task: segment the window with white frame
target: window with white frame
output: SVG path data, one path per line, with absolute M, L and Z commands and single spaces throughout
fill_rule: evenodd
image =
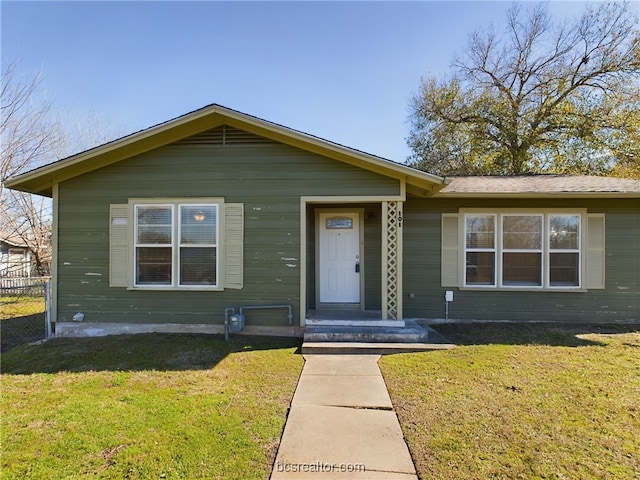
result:
M 466 268 L 466 283 L 470 285 L 490 286 L 494 286 L 496 281 L 495 269 L 496 255 L 496 215 L 492 214 L 488 215 L 483 214 L 481 215 L 468 215 L 465 220 Z
M 543 253 L 542 240 L 543 215 L 528 215 L 504 214 L 502 218 L 502 286 L 542 286 L 542 257 Z
M 549 243 L 549 285 L 558 287 L 567 286 L 578 286 L 580 275 L 580 217 L 577 215 L 549 215 L 548 235 Z
M 135 252 L 134 256 L 135 270 L 134 285 L 144 287 L 216 287 L 218 283 L 218 262 L 219 205 L 215 203 L 198 204 L 176 203 L 161 203 L 157 204 L 134 204 L 135 226 Z
M 464 285 L 472 287 L 537 288 L 580 288 L 581 242 L 581 215 L 577 213 L 543 213 L 497 212 L 495 213 L 467 213 L 464 217 Z

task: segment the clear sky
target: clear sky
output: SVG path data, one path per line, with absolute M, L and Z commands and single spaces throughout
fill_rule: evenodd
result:
M 145 128 L 213 103 L 218 104 L 380 156 L 403 162 L 410 153 L 405 141 L 408 131 L 409 99 L 419 86 L 421 75 L 446 73 L 456 52 L 461 53 L 470 33 L 477 28 L 503 24 L 510 2 L 457 1 L 441 2 L 159 2 L 33 2 L 4 0 L 0 2 L 2 64 L 18 60 L 21 73 L 29 75 L 41 72 L 43 93 L 73 121 L 74 114 L 83 119 L 89 111 L 122 134 Z M 550 2 L 551 13 L 557 16 L 577 16 L 584 9 L 584 2 Z

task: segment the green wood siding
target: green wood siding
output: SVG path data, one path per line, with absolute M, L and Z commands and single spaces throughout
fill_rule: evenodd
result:
M 421 200 L 411 199 L 405 205 L 404 222 L 404 317 L 443 319 L 445 310 L 444 296 L 445 290 L 454 290 L 454 302 L 449 305 L 449 318 L 459 320 L 497 320 L 575 322 L 636 322 L 640 320 L 640 212 L 637 199 L 521 200 Z M 605 289 L 583 292 L 571 292 L 473 291 L 441 286 L 441 230 L 443 213 L 454 213 L 465 207 L 486 208 L 586 208 L 588 213 L 605 213 L 605 282 Z M 415 300 L 408 300 L 409 293 L 415 293 Z
M 381 280 L 382 268 L 382 209 L 380 204 L 365 206 L 364 221 L 365 234 L 364 243 L 365 279 L 365 308 L 368 310 L 381 310 L 382 300 L 382 284 Z
M 63 182 L 59 184 L 58 321 L 69 321 L 76 312 L 84 312 L 86 322 L 161 323 L 222 323 L 225 308 L 260 304 L 289 303 L 299 312 L 300 196 L 396 195 L 400 193 L 399 181 L 337 161 L 281 144 L 224 146 L 218 145 L 184 144 L 163 147 Z M 139 291 L 109 287 L 109 204 L 126 204 L 129 198 L 159 198 L 163 197 L 224 197 L 226 203 L 244 203 L 244 283 L 242 289 L 227 289 L 221 292 L 155 291 Z M 247 317 L 252 324 L 286 325 L 286 311 L 250 311 Z

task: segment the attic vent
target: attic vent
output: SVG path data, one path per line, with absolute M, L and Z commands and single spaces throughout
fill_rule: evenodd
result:
M 277 142 L 270 139 L 242 130 L 226 125 L 221 126 L 208 130 L 176 142 L 179 145 L 220 145 L 224 146 L 233 145 L 239 145 L 272 144 Z

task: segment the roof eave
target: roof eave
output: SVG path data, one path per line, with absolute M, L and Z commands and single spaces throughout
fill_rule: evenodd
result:
M 380 173 L 397 178 L 405 178 L 418 185 L 428 184 L 430 188 L 434 187 L 443 188 L 450 183 L 449 179 L 415 169 L 399 163 L 322 139 L 309 134 L 231 110 L 227 110 L 232 121 L 225 122 L 232 126 L 245 129 L 259 135 L 296 147 L 361 167 L 371 169 Z
M 533 198 L 537 199 L 548 198 L 635 198 L 640 198 L 640 192 L 440 192 L 436 194 L 437 198 Z
M 4 184 L 9 188 L 51 197 L 54 184 L 79 175 L 168 144 L 225 123 L 291 145 L 311 151 L 358 166 L 371 169 L 396 178 L 410 178 L 410 183 L 427 187 L 423 190 L 435 192 L 449 183 L 447 179 L 344 146 L 218 105 L 214 104 L 182 116 L 42 167 L 7 180 Z
M 6 180 L 5 185 L 9 188 L 47 196 L 51 196 L 52 184 L 105 166 L 159 147 L 193 134 L 202 131 L 201 123 L 204 118 L 209 121 L 214 120 L 218 108 L 212 106 L 149 128 L 126 136 L 55 162 Z M 91 159 L 93 160 L 90 165 L 86 162 Z M 167 134 L 173 131 L 173 135 Z

